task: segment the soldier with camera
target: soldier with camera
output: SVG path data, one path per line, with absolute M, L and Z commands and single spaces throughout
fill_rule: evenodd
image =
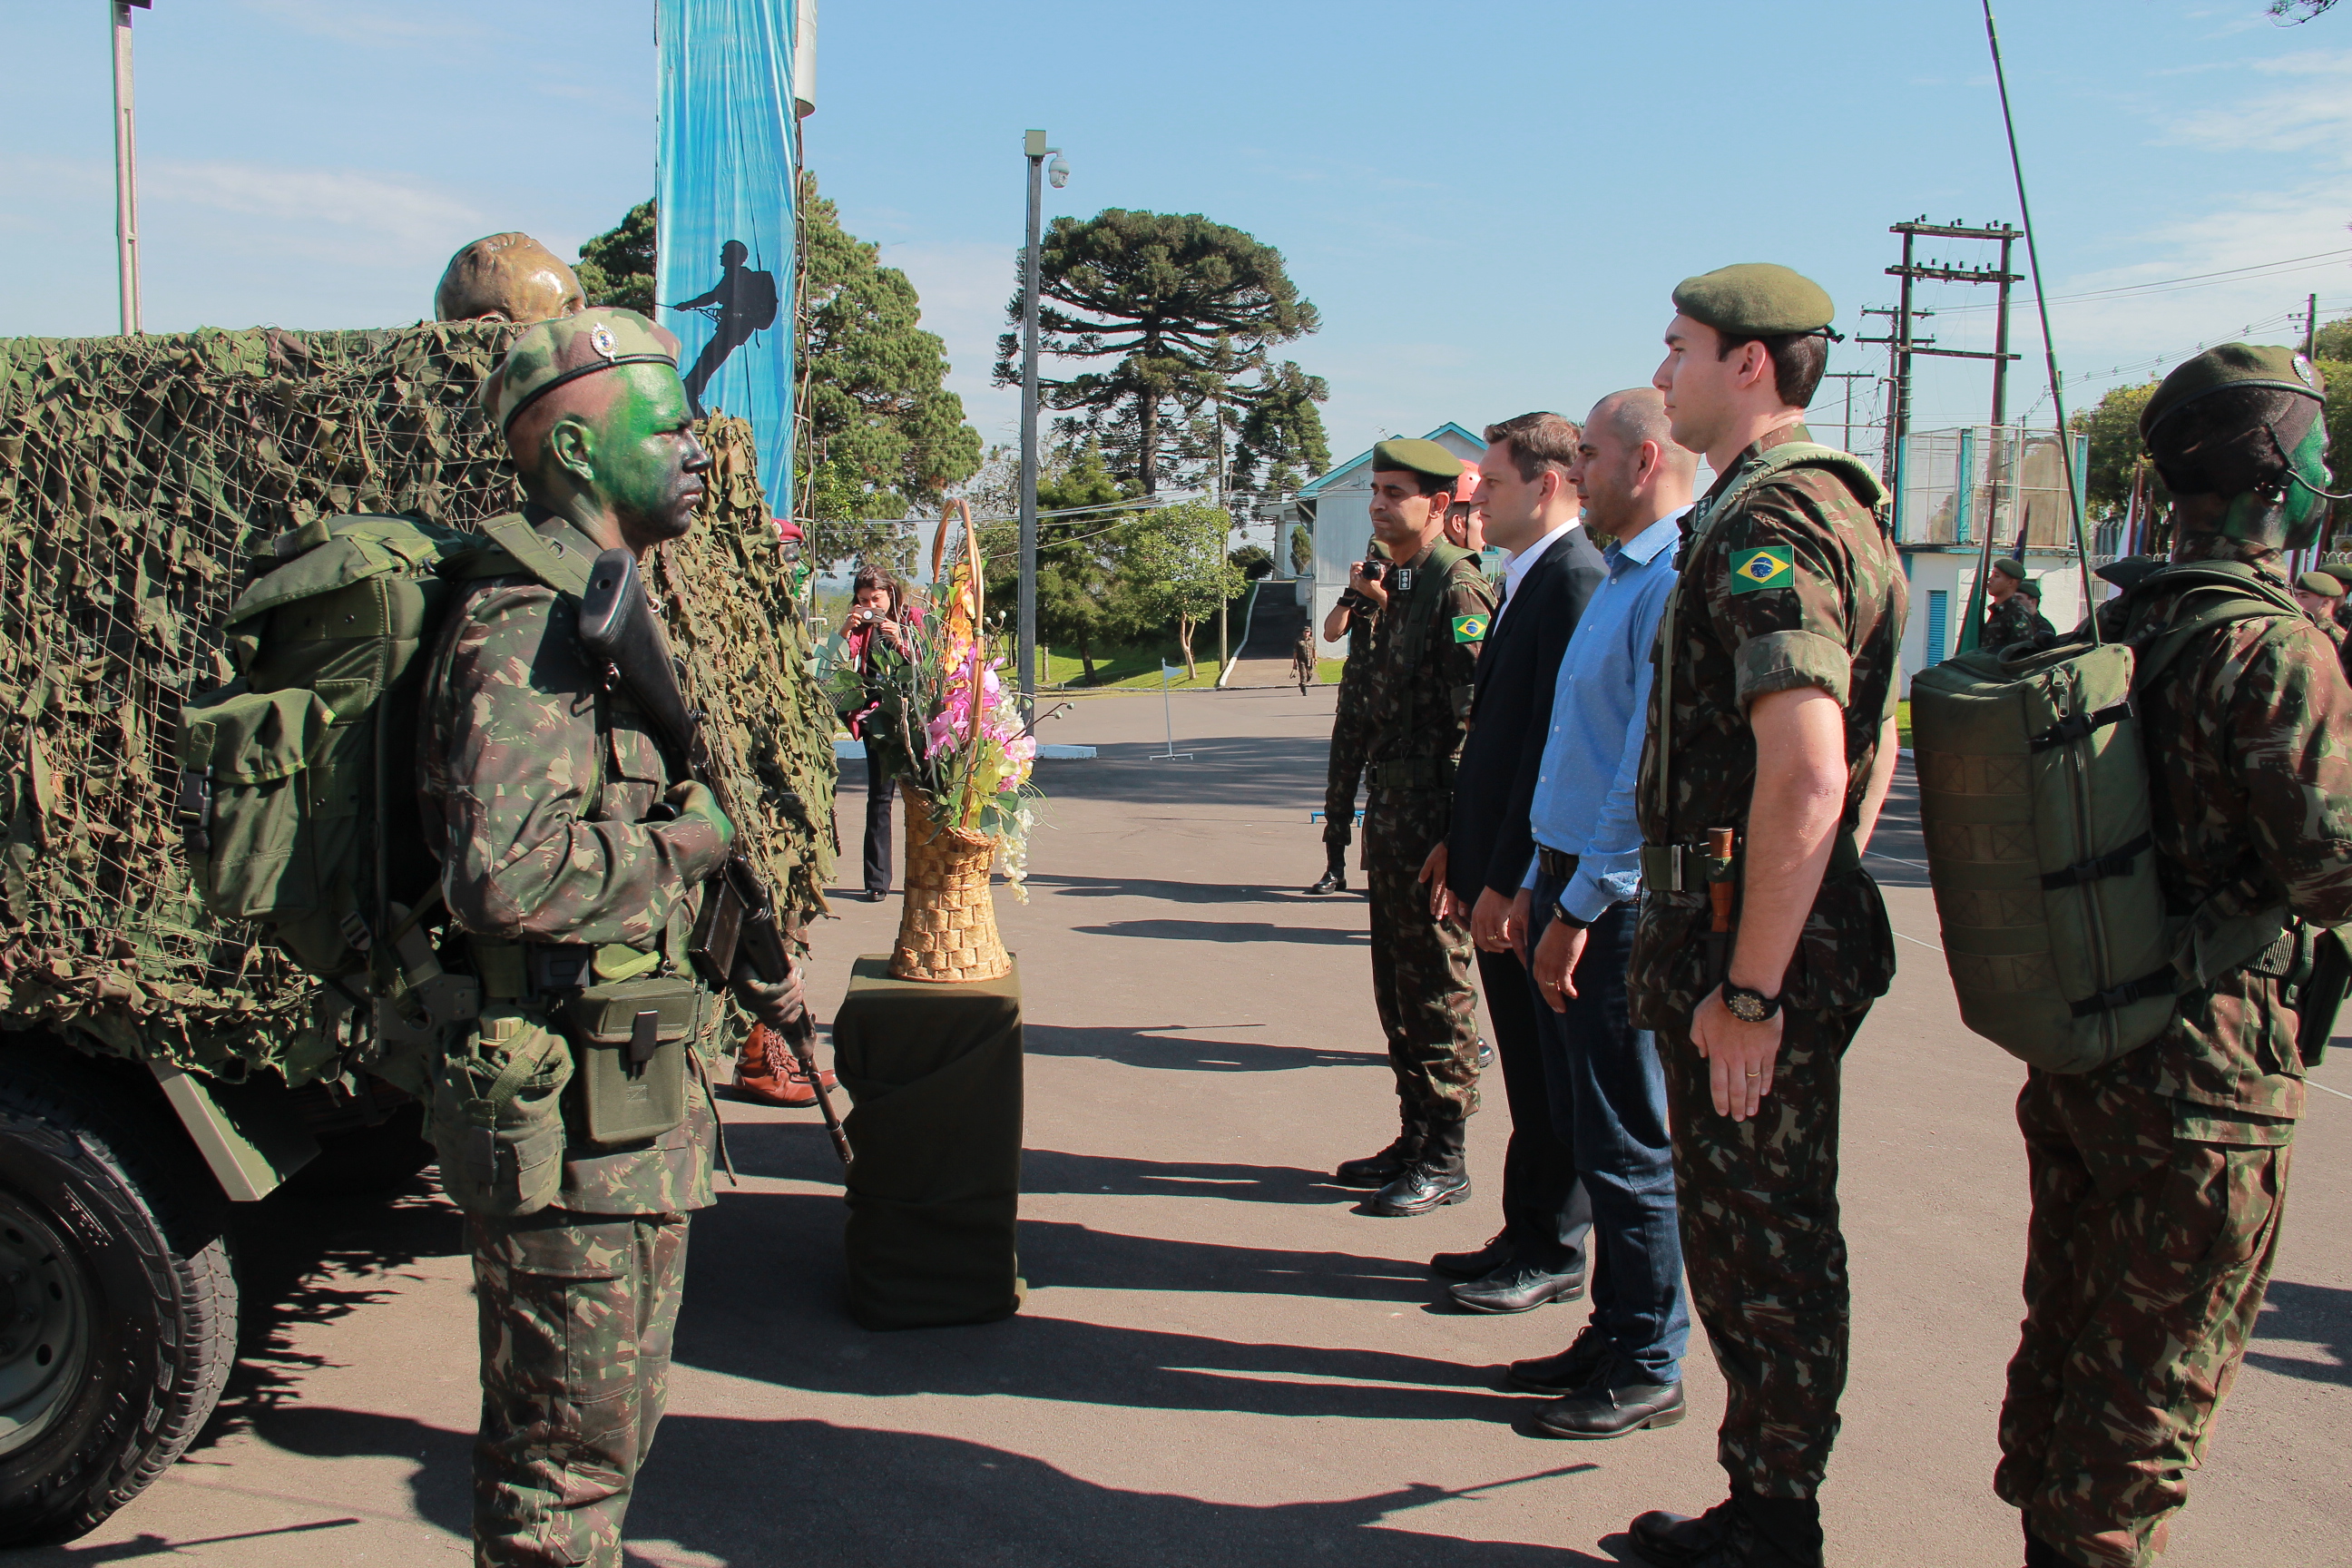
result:
M 1366 700 L 1370 680 L 1372 626 L 1389 596 L 1384 583 L 1388 566 L 1375 542 L 1363 561 L 1350 565 L 1349 584 L 1326 618 L 1320 632 L 1325 642 L 1347 641 L 1347 652 L 1339 688 L 1328 763 L 1324 837 L 1327 857 L 1327 872 L 1305 891 L 1318 896 L 1346 890 L 1345 855 L 1351 839 L 1367 742 Z

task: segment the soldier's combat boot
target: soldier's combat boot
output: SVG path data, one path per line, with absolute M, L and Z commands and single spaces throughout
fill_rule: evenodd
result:
M 1380 1188 L 1404 1173 L 1420 1152 L 1426 1135 L 1426 1124 L 1408 1113 L 1402 1117 L 1400 1134 L 1388 1147 L 1370 1156 L 1343 1162 L 1334 1173 L 1335 1184 L 1356 1188 Z
M 1727 1500 L 1696 1518 L 1660 1511 L 1646 1512 L 1632 1521 L 1627 1533 L 1637 1553 L 1658 1568 L 1823 1568 L 1818 1504 L 1810 1500 L 1765 1499 L 1736 1491 Z
M 1465 1160 L 1466 1124 L 1459 1119 L 1432 1122 L 1421 1152 L 1412 1163 L 1376 1194 L 1368 1206 L 1370 1214 L 1389 1217 L 1410 1217 L 1465 1200 L 1472 1194 Z
M 1327 848 L 1327 869 L 1323 877 L 1304 890 L 1310 895 L 1324 895 L 1346 890 L 1345 864 L 1346 850 L 1344 845 L 1328 845 Z

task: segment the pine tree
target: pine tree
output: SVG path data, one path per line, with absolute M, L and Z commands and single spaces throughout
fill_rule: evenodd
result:
M 653 317 L 656 253 L 656 204 L 650 200 L 634 206 L 618 226 L 584 242 L 576 271 L 589 306 L 628 309 Z

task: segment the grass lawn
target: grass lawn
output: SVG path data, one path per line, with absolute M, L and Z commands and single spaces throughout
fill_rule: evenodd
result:
M 1897 719 L 1900 747 L 1910 750 L 1913 744 L 1911 726 L 1911 702 L 1906 699 L 1898 703 Z
M 1085 667 L 1075 647 L 1053 647 L 1046 650 L 1046 679 L 1048 686 L 1078 689 L 1159 689 L 1161 661 L 1177 668 L 1167 683 L 1171 689 L 1214 688 L 1218 674 L 1213 626 L 1205 639 L 1195 639 L 1197 679 L 1188 680 L 1183 674 L 1181 649 L 1172 638 L 1156 646 L 1114 647 L 1097 645 L 1094 650 L 1096 680 L 1091 687 L 1083 685 Z

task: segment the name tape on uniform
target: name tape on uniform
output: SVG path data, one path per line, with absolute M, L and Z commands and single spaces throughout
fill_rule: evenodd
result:
M 1793 587 L 1793 551 L 1789 545 L 1756 548 L 1741 553 L 1731 567 L 1731 593 L 1735 595 Z

